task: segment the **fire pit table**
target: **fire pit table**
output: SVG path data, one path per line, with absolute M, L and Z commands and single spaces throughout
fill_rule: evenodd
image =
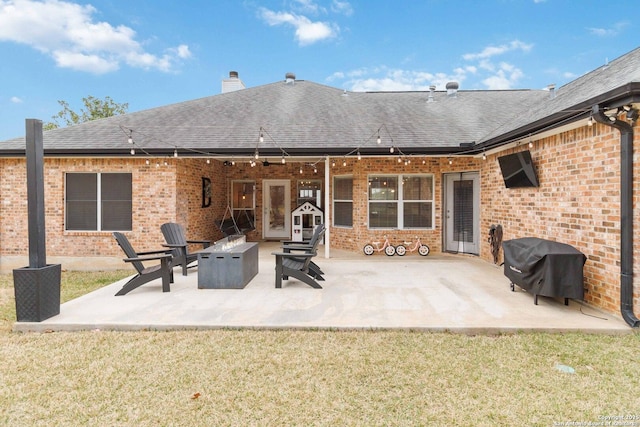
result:
M 198 289 L 242 289 L 258 274 L 258 243 L 247 242 L 242 239 L 232 240 L 224 239 L 215 244 L 198 252 Z

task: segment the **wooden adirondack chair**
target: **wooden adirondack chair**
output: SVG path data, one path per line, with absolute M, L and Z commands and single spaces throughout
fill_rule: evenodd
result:
M 325 280 L 322 276 L 323 272 L 311 259 L 317 255 L 317 247 L 324 233 L 324 225 L 317 227 L 311 239 L 307 242 L 283 242 L 283 252 L 272 254 L 276 256 L 276 280 L 275 284 L 276 288 L 281 288 L 282 284 L 282 280 L 288 280 L 289 276 L 296 278 L 313 287 L 319 289 L 323 288 L 315 280 Z
M 190 264 L 197 260 L 198 255 L 197 252 L 189 252 L 189 244 L 201 244 L 203 249 L 209 247 L 211 241 L 207 240 L 187 240 L 182 225 L 175 223 L 166 223 L 161 225 L 161 231 L 167 244 L 162 245 L 173 249 L 173 266 L 182 265 L 182 274 L 187 277 L 187 270 Z
M 282 253 L 272 253 L 276 258 L 275 275 L 276 273 L 275 284 L 275 288 L 282 288 L 282 280 L 288 280 L 290 276 L 295 278 L 303 282 L 316 289 L 323 289 L 309 272 L 309 265 L 312 258 L 316 256 L 316 252 L 295 254 L 280 252 Z
M 163 292 L 170 292 L 170 283 L 173 283 L 173 275 L 170 250 L 164 250 L 141 252 L 136 252 L 125 235 L 114 231 L 113 235 L 118 244 L 122 249 L 127 257 L 123 261 L 132 263 L 138 274 L 129 280 L 115 295 L 118 296 L 124 295 L 142 285 L 158 278 L 162 278 L 162 288 Z M 148 261 L 160 261 L 160 263 L 146 268 L 143 263 Z
M 314 232 L 310 240 L 301 242 L 293 241 L 281 241 L 283 252 L 288 253 L 310 253 L 317 252 L 317 246 L 326 232 L 324 224 L 320 224 L 315 227 Z M 310 260 L 309 267 L 309 273 L 316 279 L 322 281 L 324 273 L 318 265 L 314 262 Z

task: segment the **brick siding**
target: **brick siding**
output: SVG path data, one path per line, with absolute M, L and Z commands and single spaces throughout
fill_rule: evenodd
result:
M 393 243 L 412 239 L 417 233 L 434 254 L 443 251 L 443 175 L 452 172 L 480 172 L 480 257 L 492 263 L 492 257 L 486 237 L 491 224 L 502 224 L 505 240 L 522 237 L 538 237 L 570 244 L 588 256 L 585 268 L 585 298 L 588 303 L 611 312 L 618 312 L 620 301 L 620 196 L 620 137 L 618 131 L 602 125 L 577 129 L 536 141 L 531 149 L 540 184 L 538 188 L 505 189 L 497 160 L 499 156 L 529 148 L 524 145 L 488 156 L 486 160 L 467 157 L 454 157 L 451 165 L 447 158 L 411 157 L 411 163 L 398 162 L 396 158 L 348 158 L 346 167 L 340 158 L 330 169 L 330 177 L 350 174 L 353 178 L 353 228 L 331 227 L 331 247 L 360 252 L 364 244 L 388 234 Z M 133 176 L 133 230 L 127 235 L 138 250 L 156 249 L 163 241 L 159 226 L 165 222 L 180 222 L 187 230 L 188 238 L 216 240 L 223 236 L 213 222 L 222 219 L 228 203 L 232 180 L 248 180 L 256 183 L 256 229 L 248 234 L 248 240 L 262 239 L 262 179 L 291 179 L 291 211 L 296 207 L 297 181 L 305 179 L 321 180 L 324 194 L 333 188 L 325 189 L 323 161 L 318 163 L 316 172 L 310 165 L 290 161 L 284 164 L 250 167 L 246 160 L 227 167 L 217 160 L 172 158 L 157 165 L 154 158 L 148 166 L 144 159 L 66 159 L 46 158 L 45 163 L 45 179 L 47 256 L 122 256 L 110 232 L 64 232 L 64 173 L 69 172 L 130 172 Z M 373 174 L 413 174 L 433 174 L 434 184 L 434 227 L 430 230 L 368 230 L 368 175 Z M 0 256 L 26 256 L 28 251 L 26 166 L 24 159 L 0 159 Z M 636 127 L 634 164 L 634 207 L 637 211 L 640 202 L 639 131 Z M 640 286 L 637 278 L 640 274 L 640 241 L 636 238 L 634 250 L 635 310 L 640 306 Z M 212 179 L 212 206 L 202 207 L 202 177 Z M 332 224 L 331 209 L 323 206 L 326 225 Z M 634 215 L 634 229 L 640 230 L 640 214 Z

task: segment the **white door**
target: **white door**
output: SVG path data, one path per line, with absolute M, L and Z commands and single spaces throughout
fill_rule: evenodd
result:
M 479 242 L 480 238 L 479 225 L 479 172 L 467 172 L 463 173 L 445 174 L 445 251 L 475 254 L 479 254 Z
M 290 180 L 263 180 L 263 213 L 264 217 L 263 238 L 268 239 L 291 239 L 291 201 Z

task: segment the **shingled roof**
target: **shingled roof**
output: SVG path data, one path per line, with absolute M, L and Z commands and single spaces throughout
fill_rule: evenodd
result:
M 498 145 L 518 136 L 561 123 L 569 118 L 587 114 L 592 103 L 620 99 L 636 92 L 640 76 L 640 49 L 637 49 L 560 88 L 553 94 L 546 90 L 457 91 L 453 96 L 444 91 L 386 92 L 350 92 L 304 80 L 288 80 L 89 122 L 44 133 L 45 155 L 74 156 L 130 156 L 129 135 L 134 140 L 137 151 L 155 155 L 167 155 L 177 149 L 181 155 L 212 156 L 250 155 L 258 147 L 262 155 L 281 155 L 282 151 L 294 156 L 343 155 L 359 150 L 363 155 L 387 155 L 392 145 L 406 154 L 446 154 L 468 152 L 470 147 L 485 147 Z M 0 155 L 24 155 L 24 139 L 18 138 L 0 143 Z M 257 144 L 260 133 L 264 134 L 264 142 Z M 382 141 L 381 145 L 375 144 L 379 133 Z

